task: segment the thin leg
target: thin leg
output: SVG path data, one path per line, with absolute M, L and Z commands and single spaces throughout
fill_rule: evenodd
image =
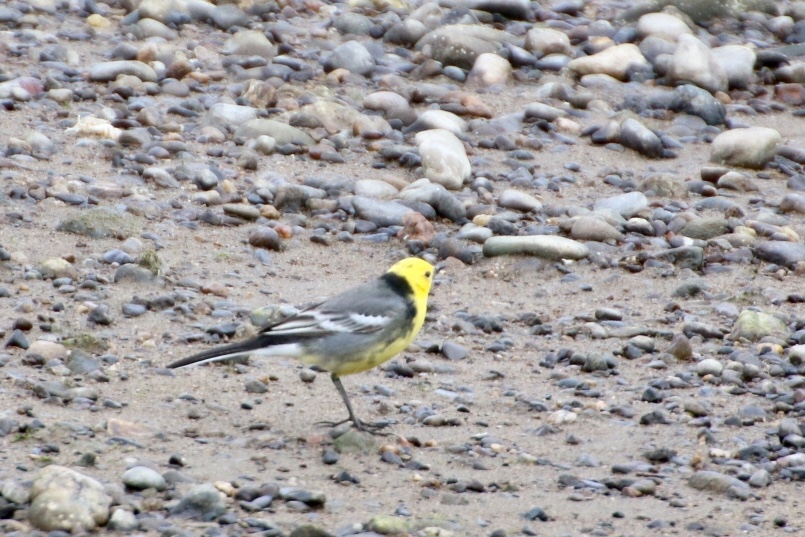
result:
M 380 433 L 379 430 L 390 425 L 386 422 L 368 423 L 362 422 L 356 417 L 346 392 L 339 378 L 335 373 L 331 373 L 331 379 L 346 406 L 348 412 L 349 418 L 338 422 L 319 422 L 319 424 L 331 426 L 337 426 L 347 421 L 351 421 L 356 429 L 361 431 L 368 432 L 372 434 L 388 434 L 386 433 Z

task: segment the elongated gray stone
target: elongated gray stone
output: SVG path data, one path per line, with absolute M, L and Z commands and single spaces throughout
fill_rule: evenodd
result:
M 483 247 L 484 256 L 491 257 L 502 255 L 530 255 L 551 260 L 572 259 L 576 260 L 585 258 L 590 253 L 587 246 L 571 239 L 550 235 L 536 235 L 534 236 L 502 236 L 492 237 L 486 240 Z
M 121 74 L 134 76 L 145 82 L 156 82 L 158 77 L 154 69 L 145 63 L 134 60 L 118 60 L 120 61 L 102 62 L 94 65 L 91 69 L 89 75 L 90 80 L 96 82 L 107 82 L 115 80 Z
M 373 222 L 380 227 L 396 225 L 403 225 L 403 216 L 412 209 L 397 202 L 373 199 L 355 195 L 352 199 L 352 204 L 356 212 L 359 217 Z

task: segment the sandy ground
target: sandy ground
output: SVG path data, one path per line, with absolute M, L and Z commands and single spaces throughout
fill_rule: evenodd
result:
M 470 267 L 453 261 L 435 283 L 428 322 L 414 346 L 395 360 L 428 360 L 439 371 L 406 379 L 378 369 L 343 380 L 360 417 L 397 420 L 390 435 L 366 453 L 342 453 L 335 465 L 324 465 L 321 453 L 331 445 L 327 430 L 314 422 L 341 419 L 346 413 L 326 374 L 307 385 L 298 378 L 301 366 L 291 361 L 259 359 L 243 373 L 231 366 L 200 367 L 166 374 L 165 364 L 207 347 L 202 343 L 186 344 L 186 338 L 222 321 L 248 319 L 214 319 L 205 309 L 242 307 L 245 311 L 267 305 L 306 305 L 379 275 L 405 252 L 402 241 L 315 244 L 304 234 L 293 239 L 265 265 L 256 260 L 245 239 L 256 223 L 228 229 L 203 225 L 196 231 L 177 225 L 168 215 L 145 222 L 142 232 L 158 235 L 164 277 L 152 284 L 104 283 L 98 291 L 63 295 L 48 281 L 24 279 L 25 270 L 51 257 L 69 257 L 82 274 L 93 272 L 112 280 L 115 268 L 85 261 L 121 245 L 116 239 L 91 239 L 54 231 L 59 221 L 77 209 L 49 200 L 35 204 L 4 199 L 0 244 L 16 256 L 0 268 L 0 279 L 11 295 L 0 299 L 0 311 L 7 339 L 15 318 L 33 321 L 27 340 L 54 339 L 88 333 L 105 342 L 119 362 L 104 367 L 109 383 L 98 383 L 78 375 L 60 379 L 71 385 L 95 387 L 103 400 L 122 403 L 122 408 L 47 405 L 14 380 L 20 376 L 35 382 L 57 379 L 51 372 L 21 364 L 25 351 L 9 347 L 0 385 L 0 409 L 16 412 L 18 421 L 41 420 L 47 428 L 27 436 L 10 435 L 0 439 L 0 479 L 31 480 L 41 465 L 52 462 L 73 467 L 106 483 L 120 483 L 123 472 L 138 461 L 167 472 L 171 455 L 180 454 L 187 464 L 178 470 L 192 482 L 278 483 L 326 493 L 327 503 L 321 510 L 299 514 L 278 501 L 267 511 L 249 514 L 232 502 L 231 512 L 272 521 L 287 531 L 309 522 L 333 532 L 348 533 L 375 516 L 407 511 L 414 528 L 439 527 L 456 535 L 521 534 L 526 526 L 537 535 L 740 535 L 752 521 L 751 535 L 803 532 L 802 483 L 777 480 L 745 502 L 690 488 L 685 481 L 694 468 L 741 473 L 717 464 L 710 455 L 713 448 L 731 452 L 765 437 L 777 419 L 770 402 L 751 394 L 731 395 L 720 387 L 703 384 L 671 392 L 671 401 L 692 399 L 710 406 L 715 445 L 700 440 L 701 429 L 670 408 L 670 425 L 639 426 L 638 417 L 661 406 L 640 401 L 648 382 L 693 367 L 690 363 L 672 364 L 665 372 L 647 368 L 651 355 L 630 361 L 620 357 L 616 375 L 590 375 L 565 362 L 551 369 L 538 365 L 547 354 L 566 348 L 581 354 L 619 352 L 625 338 L 591 339 L 582 329 L 599 307 L 620 309 L 626 324 L 679 332 L 682 320 L 667 310 L 671 301 L 702 321 L 729 328 L 731 322 L 714 314 L 713 306 L 751 289 L 751 298 L 738 298 L 740 307 L 756 305 L 802 316 L 802 304 L 771 305 L 767 297 L 801 292 L 801 279 L 763 274 L 756 265 L 732 265 L 731 273 L 706 275 L 707 296 L 674 300 L 671 293 L 692 273 L 647 270 L 637 274 L 584 262 L 563 266 L 580 278 L 569 278 L 553 264 L 522 258 L 485 259 Z M 650 162 L 632 152 L 613 153 L 581 139 L 577 145 L 549 144 L 536 155 L 540 173 L 565 174 L 564 162 L 580 163 L 579 181 L 556 192 L 536 192 L 546 206 L 588 206 L 596 199 L 621 192 L 600 182 L 607 170 L 632 170 L 638 178 L 655 169 L 694 179 L 709 156 L 707 145 L 686 146 L 680 159 Z M 116 172 L 95 146 L 79 146 L 33 106 L 9 113 L 0 142 L 42 127 L 63 149 L 49 161 L 32 163 L 29 170 L 1 170 L 7 184 L 22 184 L 52 174 L 116 180 Z M 354 154 L 345 165 L 325 166 L 302 157 L 262 156 L 258 173 L 271 169 L 293 180 L 324 173 L 359 179 L 398 175 L 413 181 L 417 175 L 405 169 L 372 170 L 372 153 Z M 643 460 L 643 453 L 660 448 L 677 450 L 678 459 L 626 477 L 655 479 L 656 494 L 632 499 L 615 490 L 564 487 L 564 476 L 603 481 L 620 479 L 611 465 Z M 135 297 L 173 293 L 182 278 L 225 285 L 227 298 L 196 294 L 189 299 L 193 315 L 152 312 L 131 320 L 121 315 L 121 305 Z M 786 113 L 746 118 L 747 123 L 778 128 L 787 143 L 804 147 L 802 122 Z M 461 424 L 436 428 L 406 422 L 400 407 L 429 407 Z M 531 88 L 513 85 L 490 100 L 497 115 L 512 112 L 531 100 Z M 770 410 L 770 421 L 743 428 L 724 426 L 723 420 L 749 404 Z M 463 332 L 456 324 L 461 312 L 500 319 L 503 333 Z M 762 192 L 736 195 L 743 205 L 756 195 L 775 202 L 786 192 L 785 177 L 773 171 L 769 180 L 757 179 Z M 117 419 L 147 427 L 131 444 L 115 443 L 107 422 Z M 115 322 L 107 328 L 87 324 L 87 306 L 99 301 L 109 305 Z M 467 358 L 455 362 L 424 349 L 449 340 L 469 350 Z M 415 471 L 384 462 L 379 453 L 383 444 L 424 465 Z M 530 336 L 523 314 L 535 314 L 554 329 L 549 336 Z M 182 192 L 159 190 L 130 177 L 158 200 L 187 199 Z M 576 421 L 550 426 L 548 417 L 561 408 L 575 410 Z M 594 393 L 586 396 L 557 384 L 570 377 L 583 380 Z M 266 381 L 270 391 L 258 395 L 244 391 L 244 383 L 255 378 Z M 453 492 L 451 483 L 479 481 L 485 492 Z M 169 522 L 199 533 L 212 524 L 170 518 Z M 486 157 L 502 172 L 502 153 L 478 149 L 474 157 Z M 523 513 L 540 506 L 550 518 L 547 522 L 525 520 Z M 361 481 L 357 484 L 338 484 L 332 478 L 344 470 Z M 98 455 L 95 468 L 75 466 L 85 452 Z M 717 344 L 702 344 L 694 349 L 698 357 L 715 355 Z M 506 351 L 492 352 L 485 348 L 503 337 L 512 343 Z M 623 404 L 633 407 L 634 417 L 624 417 L 608 411 Z M 145 516 L 167 516 L 159 501 Z M 544 401 L 545 412 L 534 411 L 524 401 Z M 53 333 L 44 333 L 37 324 L 52 318 Z M 595 116 L 578 120 L 582 127 L 604 120 Z M 41 454 L 48 443 L 60 447 L 59 453 Z M 455 231 L 453 224 L 436 222 L 437 230 Z M 774 518 L 787 521 L 787 529 L 775 529 Z M 250 179 L 251 173 L 239 172 L 238 185 Z M 491 446 L 481 445 L 487 435 L 496 439 Z M 177 498 L 190 486 L 179 484 Z M 669 343 L 657 337 L 659 351 Z

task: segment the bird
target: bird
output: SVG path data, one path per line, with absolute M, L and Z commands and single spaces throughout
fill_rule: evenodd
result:
M 377 434 L 382 428 L 389 426 L 387 422 L 365 423 L 356 416 L 341 380 L 342 376 L 363 372 L 384 363 L 404 350 L 415 338 L 424 324 L 429 296 L 434 276 L 442 268 L 417 257 L 409 257 L 396 262 L 380 277 L 301 310 L 296 314 L 264 327 L 252 338 L 212 348 L 171 363 L 167 367 L 172 369 L 254 355 L 295 358 L 308 365 L 330 373 L 330 377 L 347 409 L 348 418 L 338 422 L 318 422 L 323 425 L 335 426 L 348 422 L 357 430 Z

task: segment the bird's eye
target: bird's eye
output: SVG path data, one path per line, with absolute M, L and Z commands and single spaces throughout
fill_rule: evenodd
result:
M 429 278 L 430 276 L 431 278 L 431 273 L 430 271 L 426 271 L 425 276 Z

